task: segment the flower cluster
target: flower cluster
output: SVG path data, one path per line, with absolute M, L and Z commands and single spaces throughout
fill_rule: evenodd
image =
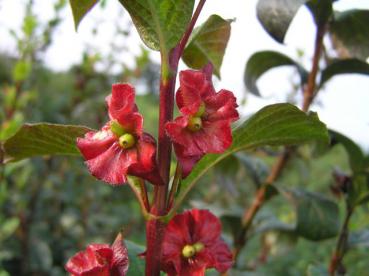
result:
M 78 138 L 77 145 L 80 151 L 84 157 L 88 168 L 92 175 L 101 180 L 113 185 L 121 185 L 127 181 L 127 175 L 137 176 L 148 180 L 154 184 L 163 184 L 157 169 L 156 160 L 156 143 L 154 138 L 147 133 L 143 133 L 143 117 L 138 111 L 135 101 L 135 92 L 133 87 L 127 84 L 114 84 L 112 87 L 112 94 L 106 98 L 110 120 L 100 131 L 91 131 L 86 133 L 84 138 Z
M 196 276 L 204 275 L 206 268 L 214 268 L 220 272 L 225 272 L 233 265 L 232 254 L 228 247 L 221 238 L 221 225 L 219 220 L 207 210 L 200 210 L 194 209 L 175 216 L 169 223 L 166 228 L 163 244 L 162 266 L 164 271 L 170 276 L 178 275 L 183 276 L 187 275 Z
M 143 119 L 135 103 L 135 92 L 133 87 L 127 84 L 115 84 L 112 88 L 112 94 L 106 98 L 110 120 L 98 131 L 87 132 L 84 137 L 77 140 L 77 145 L 84 158 L 90 172 L 97 178 L 113 185 L 120 185 L 126 182 L 129 174 L 149 181 L 155 185 L 163 185 L 156 162 L 156 143 L 154 138 L 147 133 L 143 132 Z M 207 153 L 223 153 L 232 143 L 231 123 L 239 118 L 236 101 L 233 93 L 227 90 L 216 92 L 211 81 L 212 71 L 212 66 L 208 65 L 202 71 L 186 70 L 181 72 L 179 76 L 180 86 L 176 94 L 176 101 L 181 115 L 165 125 L 166 132 L 173 142 L 174 148 L 182 173 L 182 177 L 186 177 L 191 171 L 194 165 Z M 227 245 L 221 238 L 221 225 L 219 220 L 207 210 L 200 210 L 194 209 L 175 216 L 166 227 L 163 244 L 163 251 L 161 257 L 161 268 L 170 276 L 179 275 L 200 276 L 205 274 L 205 269 L 214 268 L 220 272 L 225 272 L 233 265 L 232 254 Z M 105 244 L 90 244 L 85 251 L 78 253 L 69 260 L 65 268 L 73 275 L 106 276 L 104 275 L 122 276 L 126 275 L 128 264 L 127 250 L 123 245 L 122 240 L 118 239 L 111 247 Z
M 180 86 L 176 94 L 176 100 L 179 110 L 182 115 L 178 117 L 172 122 L 166 123 L 166 130 L 173 142 L 176 155 L 181 166 L 183 177 L 186 177 L 191 171 L 195 163 L 207 153 L 222 153 L 230 146 L 232 142 L 231 123 L 239 118 L 236 100 L 232 92 L 226 90 L 222 90 L 215 92 L 211 79 L 212 73 L 212 66 L 208 65 L 201 71 L 187 70 L 180 72 L 179 76 Z
M 112 246 L 105 244 L 92 244 L 88 245 L 85 251 L 79 252 L 69 259 L 64 268 L 73 276 L 124 276 L 127 274 L 129 262 L 127 250 L 120 235 L 119 235 Z

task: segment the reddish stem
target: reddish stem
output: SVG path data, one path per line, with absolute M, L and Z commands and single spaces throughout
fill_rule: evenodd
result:
M 173 119 L 174 99 L 174 94 L 179 60 L 183 52 L 185 46 L 192 32 L 199 15 L 204 5 L 206 0 L 200 0 L 185 33 L 177 46 L 169 53 L 169 64 L 163 64 L 163 60 L 165 63 L 167 58 L 162 56 L 162 72 L 160 84 L 159 113 L 158 149 L 158 161 L 160 173 L 165 185 L 155 186 L 154 191 L 154 201 L 151 209 L 151 213 L 156 216 L 161 216 L 167 214 L 167 200 L 172 146 L 170 138 L 166 135 L 165 128 L 166 123 Z M 160 276 L 160 262 L 162 242 L 165 228 L 165 224 L 158 220 L 149 220 L 146 225 L 147 252 L 146 253 L 146 275 L 155 276 Z M 169 75 L 164 69 L 169 66 Z

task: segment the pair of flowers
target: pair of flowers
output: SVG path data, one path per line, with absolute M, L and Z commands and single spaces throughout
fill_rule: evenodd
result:
M 223 273 L 233 265 L 232 255 L 224 241 L 220 238 L 221 232 L 221 225 L 218 219 L 207 210 L 200 210 L 194 209 L 177 215 L 167 225 L 163 243 L 163 252 L 161 260 L 161 268 L 170 276 L 178 275 L 183 276 L 197 276 L 204 275 L 207 268 L 214 268 Z M 78 253 L 71 258 L 66 265 L 66 270 L 75 276 L 126 276 L 129 264 L 127 250 L 120 235 L 111 246 L 104 244 L 92 244 L 88 246 L 86 250 Z
M 77 145 L 85 159 L 90 172 L 97 178 L 113 185 L 123 184 L 127 179 L 127 175 L 134 175 L 147 180 L 156 185 L 163 184 L 156 165 L 156 141 L 150 134 L 143 132 L 143 118 L 136 105 L 134 88 L 127 84 L 115 84 L 112 88 L 112 94 L 106 98 L 110 120 L 99 132 L 93 131 L 86 133 L 85 137 L 77 139 Z M 172 141 L 178 161 L 182 168 L 182 176 L 186 177 L 191 171 L 196 162 L 208 153 L 222 153 L 232 144 L 231 123 L 238 119 L 236 99 L 231 91 L 223 90 L 216 93 L 211 80 L 212 69 L 210 64 L 201 71 L 185 70 L 179 74 L 180 86 L 176 94 L 176 101 L 181 115 L 173 121 L 166 124 L 166 130 Z

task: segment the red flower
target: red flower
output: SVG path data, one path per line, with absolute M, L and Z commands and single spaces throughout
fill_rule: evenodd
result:
M 190 276 L 197 276 L 204 275 L 207 268 L 214 268 L 220 272 L 225 272 L 233 265 L 232 254 L 228 247 L 221 238 L 221 225 L 219 220 L 207 210 L 201 210 L 193 209 L 182 214 L 176 215 L 169 223 L 166 228 L 163 244 L 162 266 L 164 271 L 169 275 Z
M 147 133 L 143 133 L 143 118 L 134 102 L 135 98 L 134 88 L 127 84 L 114 84 L 112 87 L 112 94 L 106 98 L 110 120 L 99 132 L 92 131 L 85 134 L 84 138 L 77 138 L 77 146 L 84 157 L 89 170 L 95 177 L 108 183 L 115 185 L 122 184 L 127 181 L 127 175 L 132 175 L 144 178 L 155 184 L 161 184 L 161 179 L 158 173 L 155 160 L 156 146 L 155 139 Z
M 201 71 L 187 70 L 180 72 L 179 78 L 180 82 L 180 86 L 176 96 L 176 101 L 182 116 L 177 117 L 174 121 L 166 124 L 166 131 L 173 141 L 176 154 L 179 161 L 182 167 L 182 171 L 184 178 L 189 173 L 194 165 L 201 157 L 207 153 L 223 153 L 232 143 L 231 123 L 239 118 L 236 101 L 233 93 L 227 90 L 221 90 L 216 94 L 211 79 L 212 68 L 209 64 Z
M 74 276 L 125 276 L 127 272 L 129 263 L 127 250 L 123 243 L 121 236 L 119 236 L 111 247 L 106 244 L 94 244 L 88 245 L 86 250 L 79 252 L 69 259 L 65 267 L 66 270 Z

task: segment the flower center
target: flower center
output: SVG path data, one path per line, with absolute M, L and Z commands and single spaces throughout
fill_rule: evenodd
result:
M 128 149 L 134 146 L 136 142 L 136 140 L 134 136 L 132 134 L 126 133 L 119 137 L 119 144 L 122 148 L 127 149 Z
M 201 117 L 195 117 L 197 116 L 193 117 L 192 117 L 189 119 L 187 127 L 190 131 L 195 132 L 199 131 L 202 127 L 202 121 Z
M 192 245 L 185 245 L 182 250 L 182 256 L 186 258 L 190 258 L 194 256 L 197 253 L 203 250 L 204 249 L 204 245 L 202 243 L 198 242 Z

